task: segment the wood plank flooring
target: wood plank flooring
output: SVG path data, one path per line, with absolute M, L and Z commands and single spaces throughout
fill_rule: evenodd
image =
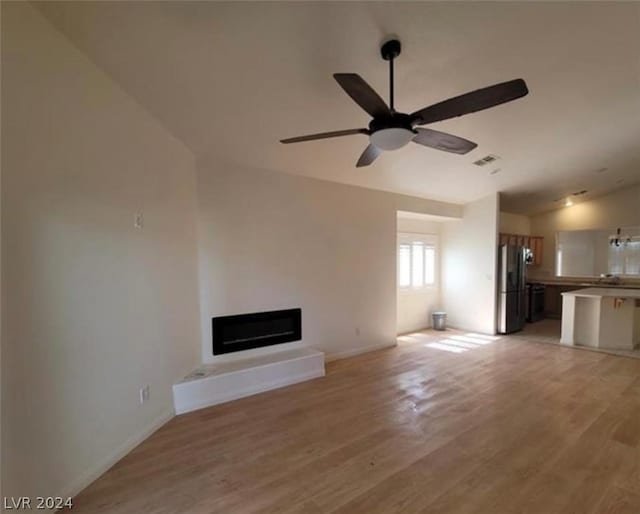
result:
M 329 363 L 326 377 L 174 418 L 78 496 L 72 512 L 128 514 L 283 513 L 492 513 L 581 513 L 640 513 L 640 360 L 550 346 L 507 337 L 495 341 L 450 330 L 445 335 L 432 331 L 401 338 L 398 347 Z

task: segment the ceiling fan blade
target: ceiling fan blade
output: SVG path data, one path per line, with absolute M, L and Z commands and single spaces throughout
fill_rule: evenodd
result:
M 416 128 L 418 134 L 413 138 L 413 142 L 429 147 L 449 152 L 460 154 L 465 154 L 477 147 L 476 143 L 457 136 L 434 130 L 422 128 Z
M 348 95 L 369 114 L 374 118 L 383 118 L 391 116 L 391 112 L 389 108 L 382 98 L 374 91 L 364 79 L 358 75 L 353 73 L 337 73 L 333 75 L 335 79 Z
M 375 146 L 371 144 L 369 144 L 362 154 L 357 162 L 356 167 L 362 167 L 370 165 L 381 153 L 381 150 Z
M 295 137 L 281 140 L 280 142 L 285 144 L 301 142 L 322 139 L 338 137 L 357 134 L 364 134 L 369 135 L 369 130 L 362 128 L 360 129 L 350 129 L 338 131 L 327 132 L 308 135 Z
M 483 88 L 440 102 L 415 112 L 411 116 L 415 123 L 422 125 L 460 116 L 496 106 L 522 97 L 528 94 L 528 89 L 523 78 L 510 81 Z

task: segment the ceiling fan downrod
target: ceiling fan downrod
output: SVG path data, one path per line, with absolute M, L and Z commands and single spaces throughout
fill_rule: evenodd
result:
M 394 59 L 400 55 L 401 49 L 401 45 L 400 41 L 396 39 L 392 39 L 383 44 L 380 51 L 383 59 L 389 61 L 390 77 L 390 98 L 389 107 L 392 112 L 395 112 L 394 103 L 394 70 L 393 65 Z

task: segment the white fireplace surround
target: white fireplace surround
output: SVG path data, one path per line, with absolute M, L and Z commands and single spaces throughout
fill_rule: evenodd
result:
M 307 347 L 303 341 L 289 343 L 216 356 L 214 362 L 200 367 L 173 386 L 174 407 L 176 414 L 181 414 L 315 378 L 325 376 L 324 362 L 325 358 L 324 353 Z

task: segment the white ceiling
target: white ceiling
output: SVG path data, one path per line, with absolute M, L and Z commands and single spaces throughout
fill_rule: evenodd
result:
M 588 189 L 587 198 L 640 181 L 640 3 L 522 3 L 489 3 L 309 2 L 287 3 L 263 2 L 43 2 L 36 5 L 59 29 L 201 158 L 209 158 L 373 188 L 456 202 L 468 202 L 498 190 L 505 193 L 502 206 L 511 212 L 534 213 L 560 205 L 553 201 L 577 190 Z M 408 112 L 470 90 L 522 76 L 531 90 L 528 97 L 488 110 L 430 126 L 477 142 L 479 147 L 464 157 L 413 145 L 384 155 L 368 168 L 355 168 L 355 162 L 366 145 L 366 135 L 281 146 L 281 138 L 317 132 L 367 126 L 368 116 L 343 92 L 331 76 L 335 72 L 354 72 L 363 76 L 384 98 L 388 97 L 388 67 L 378 54 L 379 43 L 391 34 L 400 37 L 404 49 L 396 64 L 396 109 Z M 498 162 L 479 168 L 471 163 L 489 153 L 501 156 Z

